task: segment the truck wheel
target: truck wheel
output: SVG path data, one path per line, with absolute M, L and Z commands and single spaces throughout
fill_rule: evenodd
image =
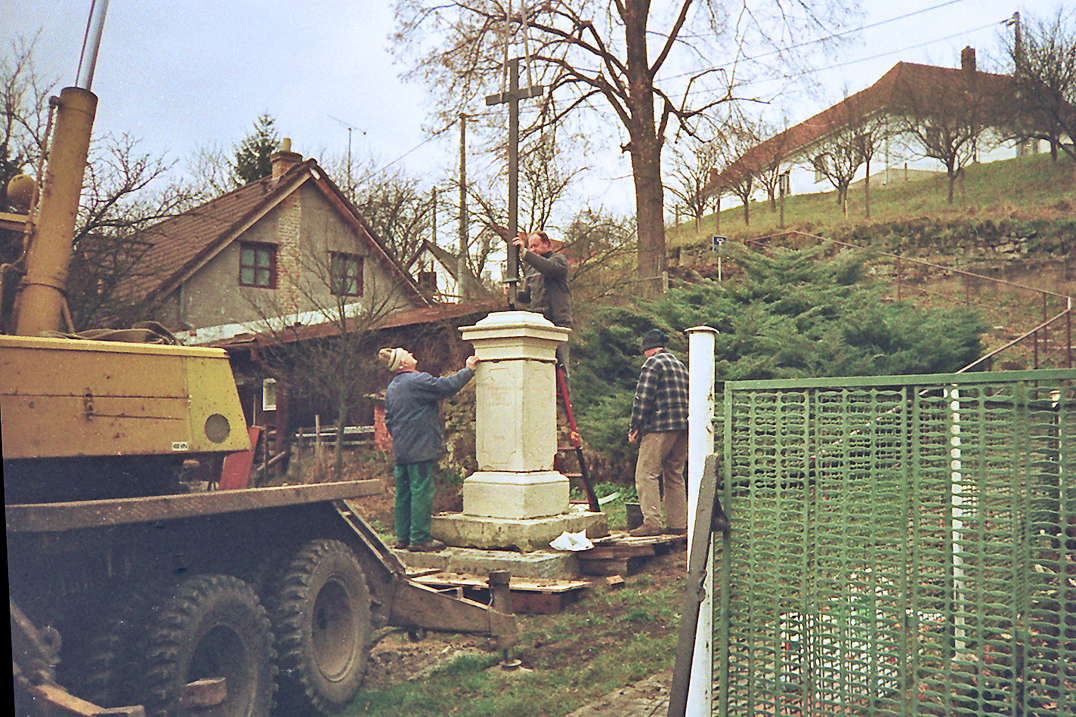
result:
M 88 617 L 91 633 L 83 652 L 74 661 L 75 683 L 80 697 L 104 707 L 116 707 L 131 704 L 128 675 L 131 667 L 139 662 L 137 641 L 149 609 L 161 593 L 161 585 L 135 585 L 120 591 L 118 596 L 107 605 L 103 612 Z
M 139 699 L 146 709 L 146 717 L 173 717 L 190 713 L 227 717 L 263 717 L 271 710 L 275 686 L 275 667 L 270 624 L 265 610 L 250 587 L 237 578 L 221 575 L 196 575 L 182 581 L 160 601 L 151 615 L 140 657 L 145 666 Z M 189 707 L 183 703 L 190 682 L 223 677 L 227 696 L 209 709 Z
M 361 565 L 351 548 L 339 541 L 322 539 L 308 542 L 287 565 L 275 590 L 272 617 L 281 674 L 281 704 L 297 708 L 308 705 L 324 713 L 337 712 L 349 704 L 362 683 L 368 658 L 371 626 L 369 593 Z

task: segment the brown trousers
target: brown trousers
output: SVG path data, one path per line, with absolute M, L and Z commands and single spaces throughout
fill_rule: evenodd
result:
M 666 527 L 671 530 L 682 530 L 686 528 L 687 518 L 686 485 L 684 476 L 687 454 L 687 431 L 646 433 L 640 440 L 638 460 L 636 465 L 635 482 L 644 524 L 653 527 Z M 661 514 L 662 504 L 666 515 L 667 525 L 663 523 Z

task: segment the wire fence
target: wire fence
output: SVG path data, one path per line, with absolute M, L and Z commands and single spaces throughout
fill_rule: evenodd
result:
M 1071 474 L 1072 437 L 1076 429 L 1076 370 L 1046 370 L 925 376 L 726 383 L 724 397 L 722 501 L 734 525 L 720 555 L 714 589 L 723 599 L 714 616 L 717 715 L 997 715 L 1059 717 L 1076 715 L 1076 487 Z

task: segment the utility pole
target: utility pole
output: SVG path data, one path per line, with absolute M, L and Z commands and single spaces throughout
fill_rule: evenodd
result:
M 466 169 L 466 132 L 467 114 L 460 113 L 459 197 L 459 250 L 457 256 L 457 282 L 460 301 L 472 298 L 472 290 L 467 262 L 469 241 L 467 204 L 466 199 L 467 186 Z
M 519 255 L 518 248 L 511 242 L 515 239 L 518 229 L 518 161 L 519 101 L 540 96 L 544 90 L 543 86 L 537 85 L 523 89 L 519 88 L 519 59 L 515 58 L 509 61 L 509 87 L 508 91 L 486 97 L 486 106 L 508 103 L 509 107 L 508 161 L 509 185 L 508 210 L 509 214 L 508 259 L 507 276 L 509 308 L 514 309 L 518 290 L 518 273 Z
M 432 217 L 431 240 L 433 244 L 437 244 L 437 211 L 438 207 L 437 202 L 437 197 L 438 191 L 436 186 L 434 186 L 431 191 Z
M 1005 24 L 1014 28 L 1014 75 L 1018 76 L 1022 75 L 1026 67 L 1026 59 L 1024 55 L 1024 51 L 1021 27 L 1021 16 L 1017 10 L 1013 15 Z

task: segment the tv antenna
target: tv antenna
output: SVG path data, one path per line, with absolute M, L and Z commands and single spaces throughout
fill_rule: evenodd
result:
M 352 156 L 351 152 L 352 142 L 352 132 L 358 128 L 347 122 L 341 119 L 331 115 L 326 115 L 331 119 L 342 125 L 346 128 L 348 133 L 346 174 L 348 191 L 350 193 L 354 193 L 354 188 L 352 184 Z M 365 130 L 360 130 L 363 136 L 367 135 Z

